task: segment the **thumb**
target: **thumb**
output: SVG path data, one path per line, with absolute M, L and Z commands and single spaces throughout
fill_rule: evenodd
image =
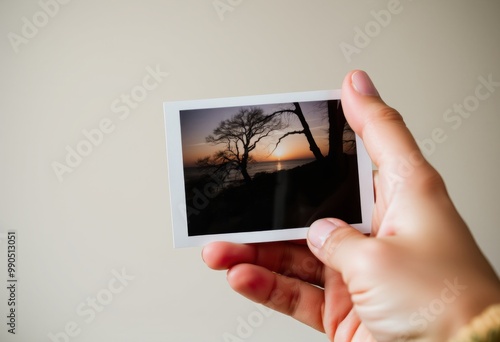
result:
M 400 114 L 394 109 L 385 104 L 369 77 L 364 71 L 354 70 L 345 77 L 342 88 L 342 104 L 346 118 L 353 130 L 361 137 L 372 160 L 379 169 L 385 167 L 395 167 L 394 162 L 400 163 L 400 160 L 405 160 L 411 157 L 422 164 L 423 158 L 415 140 L 406 126 Z
M 308 232 L 307 239 L 308 246 L 314 255 L 327 266 L 345 275 L 347 271 L 352 270 L 351 263 L 356 260 L 356 255 L 360 249 L 360 245 L 364 243 L 368 238 L 354 228 L 339 219 L 328 218 L 316 221 L 312 224 Z

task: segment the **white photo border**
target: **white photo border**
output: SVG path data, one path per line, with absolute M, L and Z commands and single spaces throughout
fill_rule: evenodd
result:
M 315 91 L 249 96 L 182 101 L 164 102 L 164 111 L 170 202 L 170 209 L 174 248 L 202 246 L 214 241 L 227 241 L 239 243 L 250 243 L 291 240 L 305 239 L 308 228 L 290 228 L 275 230 L 216 234 L 206 235 L 189 236 L 186 207 L 185 183 L 183 165 L 180 112 L 184 110 L 219 108 L 245 106 L 273 104 L 293 102 L 340 100 L 340 90 L 325 90 L 323 91 Z M 356 134 L 356 142 L 362 223 L 351 224 L 362 233 L 370 233 L 372 214 L 374 203 L 372 171 L 372 163 L 361 139 Z

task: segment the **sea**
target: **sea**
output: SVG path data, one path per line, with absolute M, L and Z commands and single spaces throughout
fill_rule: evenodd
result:
M 277 172 L 278 171 L 291 169 L 311 162 L 315 159 L 298 159 L 294 160 L 277 161 L 261 162 L 254 162 L 248 165 L 248 172 L 251 177 L 255 177 L 255 174 L 264 172 L 269 173 Z M 206 170 L 196 167 L 184 167 L 184 177 L 186 181 L 188 181 L 199 177 L 206 173 Z M 235 181 L 242 180 L 241 173 L 233 169 L 229 177 L 230 181 Z

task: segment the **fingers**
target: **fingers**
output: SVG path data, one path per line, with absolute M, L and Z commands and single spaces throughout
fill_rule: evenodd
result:
M 347 291 L 340 275 L 332 269 L 328 269 L 329 290 L 327 294 L 320 288 L 313 285 L 324 286 L 324 265 L 317 258 L 312 255 L 307 246 L 300 244 L 284 242 L 263 244 L 242 245 L 225 242 L 216 242 L 208 245 L 203 249 L 202 256 L 209 267 L 216 269 L 229 269 L 227 279 L 232 288 L 239 293 L 251 300 L 265 305 L 270 308 L 288 315 L 320 331 L 324 331 L 323 324 L 324 319 L 335 324 L 329 324 L 330 328 L 336 326 L 342 319 L 341 315 L 347 315 L 352 305 Z M 325 316 L 323 310 L 325 298 L 335 301 L 337 308 L 336 313 Z
M 254 264 L 266 268 L 271 271 L 290 277 L 294 277 L 319 286 L 324 286 L 323 268 L 323 264 L 311 254 L 307 246 L 299 244 L 284 242 L 260 244 L 254 244 L 244 245 L 226 242 L 216 242 L 208 245 L 203 249 L 202 256 L 206 264 L 210 267 L 218 270 L 229 269 L 234 266 L 240 264 Z
M 363 71 L 356 70 L 351 72 L 345 77 L 342 88 L 342 102 L 346 118 L 353 129 L 363 140 L 370 156 L 374 163 L 379 166 L 388 160 L 399 157 L 406 158 L 411 154 L 417 153 L 421 155 L 418 147 L 413 137 L 407 128 L 400 114 L 395 110 L 387 105 L 383 102 L 368 75 Z
M 231 287 L 237 292 L 251 300 L 264 305 L 272 309 L 288 315 L 320 331 L 324 332 L 322 320 L 322 309 L 324 305 L 324 295 L 323 290 L 300 280 L 283 276 L 272 272 L 265 268 L 259 266 L 248 264 L 239 264 L 230 269 L 227 278 Z

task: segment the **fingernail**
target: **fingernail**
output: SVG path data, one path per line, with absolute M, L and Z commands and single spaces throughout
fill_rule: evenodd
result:
M 310 243 L 317 248 L 322 248 L 325 242 L 330 235 L 337 227 L 335 223 L 327 219 L 323 219 L 314 222 L 310 227 L 308 233 L 307 237 Z
M 356 71 L 356 72 L 352 74 L 351 78 L 354 89 L 359 93 L 363 95 L 375 96 L 379 96 L 379 94 L 373 83 L 367 73 L 363 71 Z

